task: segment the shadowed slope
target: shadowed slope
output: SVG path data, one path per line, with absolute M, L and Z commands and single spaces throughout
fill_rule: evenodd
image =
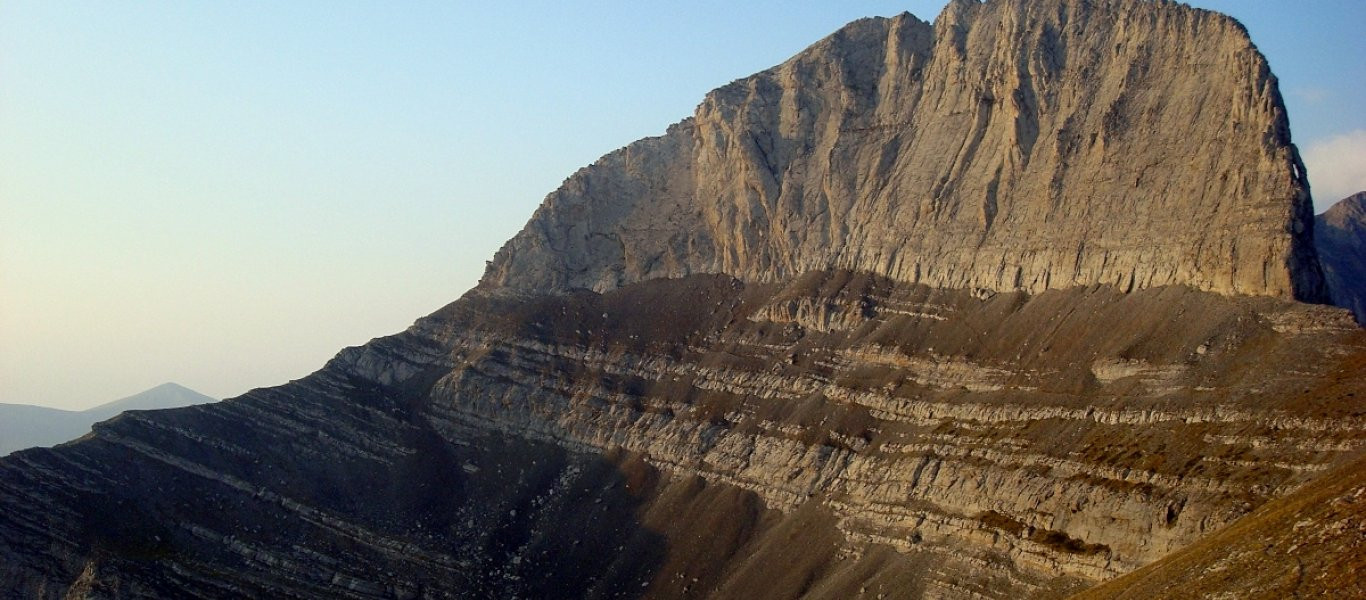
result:
M 55 449 L 22 451 L 0 462 L 0 571 L 12 597 L 60 597 L 73 589 L 186 596 L 483 597 L 561 590 L 567 596 L 732 597 L 840 597 L 875 584 L 906 597 L 1053 597 L 1145 564 L 1246 513 L 1363 443 L 1366 416 L 1352 399 L 1323 393 L 1343 356 L 1361 358 L 1366 340 L 1340 311 L 1264 298 L 1227 298 L 1176 287 L 1125 294 L 1102 288 L 988 296 L 913 286 L 861 274 L 825 271 L 775 285 L 748 285 L 716 275 L 646 282 L 601 295 L 590 292 L 523 298 L 474 292 L 400 334 L 345 351 L 310 378 L 214 405 L 124 415 L 98 426 L 93 437 Z M 1339 385 L 1361 393 L 1360 376 L 1350 375 Z M 772 579 L 774 561 L 788 565 L 787 578 Z
M 1359 323 L 1366 323 L 1366 191 L 1341 200 L 1323 214 L 1317 217 L 1315 225 L 1315 241 L 1322 264 L 1329 293 L 1334 304 L 1350 309 L 1354 312 Z

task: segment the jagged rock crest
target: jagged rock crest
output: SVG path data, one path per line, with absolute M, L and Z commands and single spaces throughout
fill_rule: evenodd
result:
M 943 287 L 1030 291 L 1105 283 L 1126 290 L 1179 284 L 1226 294 L 1322 300 L 1322 279 L 1309 234 L 1313 208 L 1274 76 L 1240 24 L 1226 16 L 1165 2 L 1117 0 L 971 0 L 951 2 L 933 26 L 910 15 L 856 21 L 778 66 L 708 93 L 696 112 L 660 137 L 635 142 L 575 174 L 547 199 L 524 229 L 500 250 L 483 278 L 484 287 L 544 292 L 582 287 L 602 292 L 643 279 L 721 272 L 748 281 L 776 281 L 811 270 L 842 268 Z

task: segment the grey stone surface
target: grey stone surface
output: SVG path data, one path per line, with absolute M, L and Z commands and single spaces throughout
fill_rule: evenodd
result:
M 581 287 L 603 292 L 635 281 L 697 273 L 724 273 L 749 281 L 774 281 L 815 269 L 844 268 L 940 287 L 1030 291 L 1105 283 L 1126 290 L 1174 284 L 1227 294 L 1321 299 L 1321 276 L 1307 232 L 1313 211 L 1275 78 L 1239 23 L 1222 15 L 1165 2 L 1042 0 L 953 1 L 932 26 L 910 15 L 856 21 L 774 68 L 709 92 L 695 112 L 660 137 L 638 141 L 581 170 L 548 197 L 524 230 L 502 248 L 484 276 L 484 286 L 539 292 Z

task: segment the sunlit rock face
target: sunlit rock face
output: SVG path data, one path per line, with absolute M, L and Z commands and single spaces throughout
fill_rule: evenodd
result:
M 497 254 L 484 283 L 538 292 L 579 287 L 603 291 L 637 281 L 696 273 L 722 273 L 753 282 L 779 281 L 812 270 L 841 268 L 942 287 L 1038 292 L 1099 283 L 1129 289 L 1179 284 L 1217 293 L 1320 299 L 1322 282 L 1307 231 L 1313 218 L 1302 164 L 1293 145 L 1275 78 L 1239 23 L 1221 15 L 1162 2 L 1130 1 L 953 1 L 932 26 L 909 15 L 855 22 L 777 67 L 719 88 L 664 136 L 636 142 L 579 171 L 549 197 L 524 229 Z
M 480 286 L 400 334 L 344 350 L 312 376 L 213 405 L 122 415 L 76 443 L 0 459 L 0 581 L 7 597 L 600 598 L 1058 598 L 1156 561 L 1297 488 L 1366 445 L 1366 336 L 1342 309 L 1295 302 L 1323 294 L 1302 176 L 1273 79 L 1241 28 L 1227 18 L 1164 1 L 954 1 L 933 27 L 910 16 L 858 21 L 776 68 L 719 89 L 664 136 L 636 142 L 572 176 L 496 256 Z

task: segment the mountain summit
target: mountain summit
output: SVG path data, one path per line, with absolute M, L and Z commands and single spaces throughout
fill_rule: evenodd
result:
M 1366 335 L 1342 309 L 1299 302 L 1324 297 L 1306 186 L 1273 75 L 1236 21 L 1165 0 L 954 0 L 932 26 L 909 15 L 856 21 L 777 67 L 710 92 L 692 118 L 607 156 L 569 178 L 495 257 L 478 287 L 401 333 L 344 350 L 313 375 L 210 405 L 122 415 L 75 443 L 0 459 L 0 595 L 17 598 L 197 597 L 388 598 L 919 598 L 968 599 L 1060 598 L 1146 567 L 1181 586 L 1120 585 L 1154 598 L 1207 588 L 1225 597 L 1315 597 L 1348 589 L 1366 510 L 1366 480 L 1351 459 L 1366 447 Z M 1326 580 L 1293 559 L 1306 541 L 1317 540 L 1310 565 L 1336 565 Z
M 726 274 L 751 282 L 777 281 L 817 269 L 850 269 L 938 287 L 1034 292 L 1097 284 L 1128 290 L 1177 284 L 1227 294 L 1322 300 L 1321 278 L 1310 236 L 1312 206 L 1275 78 L 1240 24 L 1222 15 L 1161 2 L 1122 0 L 952 1 L 932 26 L 908 14 L 854 22 L 780 65 L 710 92 L 694 113 L 660 137 L 638 141 L 577 172 L 547 199 L 524 229 L 500 250 L 484 277 L 484 286 L 542 292 L 581 287 L 601 292 L 643 280 L 700 273 Z

